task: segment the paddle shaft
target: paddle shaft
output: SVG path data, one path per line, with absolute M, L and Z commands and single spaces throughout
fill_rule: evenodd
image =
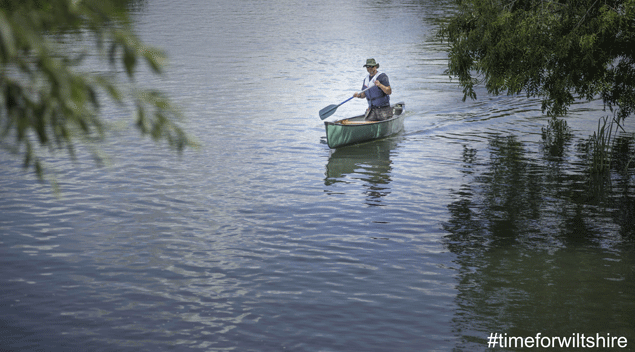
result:
M 354 98 L 354 96 L 351 96 L 351 97 L 341 103 L 337 105 L 338 107 L 343 104 Z M 361 91 L 360 93 L 363 93 L 370 89 L 370 88 L 374 86 L 371 86 Z
M 354 96 L 351 96 L 351 97 L 347 99 L 341 103 L 337 105 L 331 105 L 326 107 L 321 110 L 320 109 L 319 115 L 322 120 L 323 120 L 330 116 L 336 111 L 338 107 L 351 100 Z M 374 86 L 370 86 L 359 93 L 363 93 L 369 89 Z

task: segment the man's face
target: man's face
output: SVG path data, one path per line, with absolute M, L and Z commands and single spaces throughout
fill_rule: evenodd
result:
M 374 75 L 377 71 L 377 70 L 376 66 L 367 66 L 366 69 L 367 67 L 367 71 L 371 76 Z

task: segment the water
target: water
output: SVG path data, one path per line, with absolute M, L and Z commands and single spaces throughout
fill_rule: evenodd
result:
M 603 107 L 597 103 L 576 103 L 568 120 L 575 137 L 556 158 L 547 153 L 540 135 L 548 120 L 541 114 L 539 101 L 522 97 L 491 97 L 480 91 L 478 101 L 461 102 L 461 89 L 443 74 L 446 62 L 445 47 L 434 38 L 434 28 L 449 6 L 445 2 L 395 1 L 231 2 L 159 1 L 140 2 L 132 11 L 138 33 L 146 42 L 165 48 L 171 61 L 166 77 L 157 78 L 141 70 L 136 79 L 142 85 L 160 88 L 183 108 L 187 129 L 203 147 L 178 156 L 126 130 L 115 131 L 103 150 L 110 158 L 110 166 L 98 168 L 82 152 L 75 163 L 61 156 L 48 159 L 62 190 L 60 197 L 19 168 L 19 162 L 3 154 L 0 170 L 0 293 L 2 350 L 179 351 L 411 351 L 486 350 L 489 332 L 518 336 L 571 336 L 576 333 L 624 336 L 635 344 L 635 273 L 632 176 L 614 173 L 611 181 L 588 182 L 576 144 L 595 130 Z M 316 113 L 325 106 L 343 101 L 362 86 L 364 60 L 373 56 L 390 77 L 394 101 L 406 101 L 405 133 L 381 141 L 333 151 L 326 146 L 324 127 Z M 360 114 L 366 103 L 356 98 L 340 107 L 332 119 Z M 126 113 L 106 106 L 108 117 L 120 118 Z

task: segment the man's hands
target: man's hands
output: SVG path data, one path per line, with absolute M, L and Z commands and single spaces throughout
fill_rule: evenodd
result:
M 392 92 L 391 87 L 389 86 L 384 85 L 380 82 L 376 80 L 376 81 L 373 82 L 375 86 L 376 86 L 383 91 L 386 95 L 390 95 Z M 358 98 L 365 98 L 366 96 L 364 92 L 362 91 L 363 92 L 358 92 L 354 93 L 353 97 Z

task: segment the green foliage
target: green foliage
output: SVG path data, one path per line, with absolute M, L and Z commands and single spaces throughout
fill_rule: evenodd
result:
M 453 77 L 457 77 L 464 90 L 464 98 L 476 98 L 475 85 L 483 82 L 489 93 L 495 94 L 506 93 L 512 95 L 524 93 L 529 97 L 542 97 L 542 110 L 550 116 L 564 116 L 574 99 L 591 99 L 599 96 L 609 109 L 615 112 L 620 120 L 635 112 L 635 0 L 457 0 L 458 10 L 440 29 L 439 35 L 449 43 L 449 66 L 447 73 Z
M 122 105 L 127 104 L 136 106 L 137 126 L 142 135 L 148 135 L 157 140 L 165 140 L 178 151 L 194 144 L 177 124 L 180 114 L 161 93 L 133 88 L 132 92 L 124 91 L 122 83 L 116 81 L 118 67 L 123 67 L 130 81 L 134 78 L 136 68 L 142 59 L 157 75 L 161 73 L 165 58 L 162 52 L 143 43 L 134 35 L 125 11 L 120 6 L 125 1 L 89 0 L 0 0 L 0 144 L 17 155 L 23 155 L 25 168 L 33 168 L 39 177 L 43 177 L 42 150 L 52 152 L 65 148 L 71 157 L 75 157 L 74 146 L 79 143 L 91 145 L 104 139 L 108 124 L 98 112 L 104 100 L 109 99 Z M 111 69 L 101 73 L 82 71 L 80 67 L 86 56 L 85 52 L 70 47 L 66 42 L 78 43 L 87 41 L 95 43 L 95 50 Z M 99 151 L 92 154 L 99 162 Z
M 614 130 L 613 126 L 615 120 L 609 120 L 608 116 L 598 120 L 598 131 L 592 135 L 589 141 L 590 161 L 591 171 L 595 173 L 602 173 L 610 170 L 611 164 L 611 145 L 614 135 Z
M 612 167 L 618 171 L 627 171 L 633 158 L 634 154 L 631 145 L 633 141 L 633 136 L 628 137 L 618 118 L 607 116 L 601 118 L 598 122 L 598 128 L 582 147 L 585 152 L 589 169 L 592 173 L 599 174 L 608 172 Z

